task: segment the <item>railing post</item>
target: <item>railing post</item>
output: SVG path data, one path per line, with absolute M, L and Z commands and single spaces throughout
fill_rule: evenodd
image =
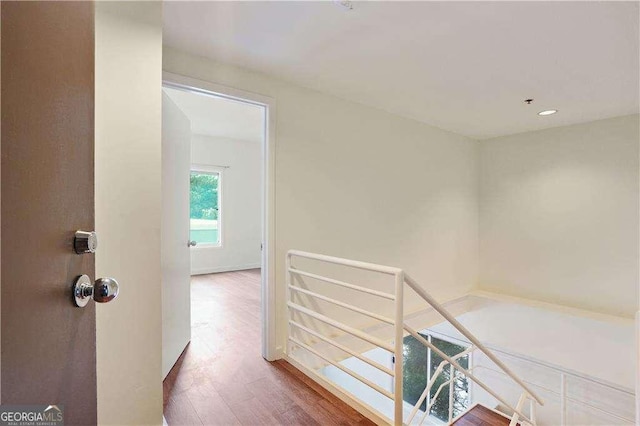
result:
M 432 351 L 427 349 L 427 380 L 431 380 L 432 362 Z M 428 416 L 430 412 L 429 406 L 431 405 L 431 398 L 430 389 L 427 393 L 426 400 L 426 406 L 425 404 L 426 411 L 426 415 Z M 432 337 L 431 334 L 427 334 L 427 339 L 430 343 L 432 341 Z
M 537 422 L 536 417 L 536 402 L 531 398 L 529 399 L 530 407 L 530 419 L 532 422 L 533 426 L 536 426 Z
M 560 418 L 560 422 L 561 426 L 565 426 L 567 421 L 567 416 L 566 395 L 567 387 L 566 382 L 566 378 L 563 372 L 560 377 L 560 411 L 561 409 Z
M 450 365 L 450 371 L 449 392 L 449 410 L 448 419 L 449 423 L 451 423 L 453 418 L 453 411 L 454 395 L 453 390 L 454 392 L 454 377 L 455 371 L 453 365 Z
M 286 257 L 285 282 L 286 292 L 286 304 L 287 304 L 292 301 L 291 298 L 291 293 L 290 286 L 292 283 L 292 273 L 290 272 L 291 266 L 291 254 L 287 252 Z M 289 321 L 293 319 L 292 317 L 291 308 L 287 307 L 287 332 L 285 348 L 287 357 L 291 355 L 291 344 L 290 340 L 292 328 Z
M 394 426 L 401 426 L 403 423 L 403 339 L 404 325 L 403 302 L 404 272 L 400 271 L 395 274 L 395 350 L 394 354 L 395 358 L 394 373 L 395 373 L 394 392 Z

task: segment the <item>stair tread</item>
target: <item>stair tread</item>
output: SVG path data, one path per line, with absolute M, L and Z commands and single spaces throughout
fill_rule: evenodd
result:
M 509 425 L 510 419 L 482 405 L 478 404 L 473 407 L 463 415 L 453 422 L 453 425 L 458 426 L 498 426 Z

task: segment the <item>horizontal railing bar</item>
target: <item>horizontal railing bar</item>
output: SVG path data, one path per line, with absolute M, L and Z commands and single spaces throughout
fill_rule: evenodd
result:
M 566 400 L 580 405 L 584 405 L 588 407 L 599 411 L 605 414 L 610 415 L 616 417 L 621 420 L 633 423 L 634 419 L 627 418 L 614 413 L 607 410 L 603 408 L 595 406 L 588 402 L 569 396 L 565 396 Z M 563 395 L 560 392 L 532 382 L 524 380 L 528 384 L 536 387 L 544 391 L 560 397 Z M 503 371 L 494 369 L 487 366 L 479 365 L 474 366 L 469 369 L 474 371 L 480 369 L 485 369 L 503 376 L 507 376 Z
M 383 341 L 354 328 L 339 322 L 295 303 L 291 302 L 287 302 L 287 306 L 293 309 L 303 313 L 352 335 L 384 349 L 392 353 L 394 352 L 393 346 Z
M 289 320 L 289 323 L 300 329 L 341 350 L 355 357 L 377 369 L 393 377 L 395 375 L 394 371 L 374 361 L 339 343 L 293 320 Z
M 533 398 L 541 405 L 544 405 L 544 401 L 534 392 L 499 359 L 487 348 L 451 314 L 431 296 L 412 278 L 405 274 L 405 280 L 409 286 L 449 322 L 475 346 L 480 350 L 509 376 L 513 380 Z
M 289 268 L 288 271 L 292 273 L 314 279 L 320 280 L 329 283 L 347 288 L 365 293 L 384 298 L 391 300 L 395 300 L 395 296 L 392 294 L 375 290 L 369 289 L 368 288 L 352 284 L 319 275 L 307 272 L 294 268 Z
M 295 256 L 310 259 L 346 266 L 358 269 L 373 271 L 383 273 L 390 275 L 394 275 L 403 271 L 399 268 L 365 262 L 341 258 L 325 255 L 312 253 L 296 250 L 289 250 L 288 253 L 289 257 Z
M 310 296 L 333 304 L 370 317 L 386 323 L 393 325 L 394 321 L 390 318 L 374 313 L 347 303 L 342 302 L 317 293 L 297 286 L 289 285 L 290 289 Z
M 507 402 L 493 391 L 493 390 L 476 377 L 469 371 L 460 365 L 458 362 L 447 355 L 434 345 L 429 342 L 416 331 L 404 323 L 404 329 L 425 346 L 429 347 L 434 352 L 443 359 L 446 360 L 458 370 L 467 376 L 486 391 L 497 400 L 505 406 L 509 408 L 519 415 L 524 420 L 531 423 L 527 416 Z
M 358 380 L 380 393 L 393 400 L 395 396 L 390 392 L 384 389 L 378 385 L 372 382 L 360 375 L 345 367 L 317 351 L 299 340 L 292 337 L 288 337 L 290 341 L 315 355 Z
M 425 399 L 433 385 L 448 362 L 447 360 L 441 361 L 436 369 L 432 375 L 432 379 L 429 381 L 425 387 L 425 389 L 416 403 L 408 418 L 407 422 L 410 423 L 419 410 L 419 407 Z M 472 352 L 476 349 L 472 346 L 468 347 L 468 348 L 452 357 L 453 360 L 456 360 Z

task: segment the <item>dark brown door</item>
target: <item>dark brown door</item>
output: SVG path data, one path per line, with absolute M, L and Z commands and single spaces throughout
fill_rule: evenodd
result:
M 85 274 L 94 279 L 94 255 L 76 255 L 73 250 L 73 238 L 75 230 L 93 231 L 94 221 L 94 8 L 93 2 L 5 2 L 1 4 L 1 235 L 1 380 L 3 404 L 64 404 L 65 424 L 96 424 L 96 362 L 95 305 L 92 301 L 84 308 L 74 307 L 71 296 L 72 283 L 77 276 Z

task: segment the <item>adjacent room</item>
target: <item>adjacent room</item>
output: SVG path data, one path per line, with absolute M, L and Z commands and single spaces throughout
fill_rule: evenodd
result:
M 236 346 L 249 339 L 259 360 L 262 337 L 260 331 L 262 249 L 264 144 L 266 111 L 263 105 L 166 84 L 163 90 L 163 157 L 164 201 L 163 244 L 164 314 L 163 371 L 168 395 L 179 373 L 193 368 L 193 352 L 217 354 L 230 350 L 225 343 Z

